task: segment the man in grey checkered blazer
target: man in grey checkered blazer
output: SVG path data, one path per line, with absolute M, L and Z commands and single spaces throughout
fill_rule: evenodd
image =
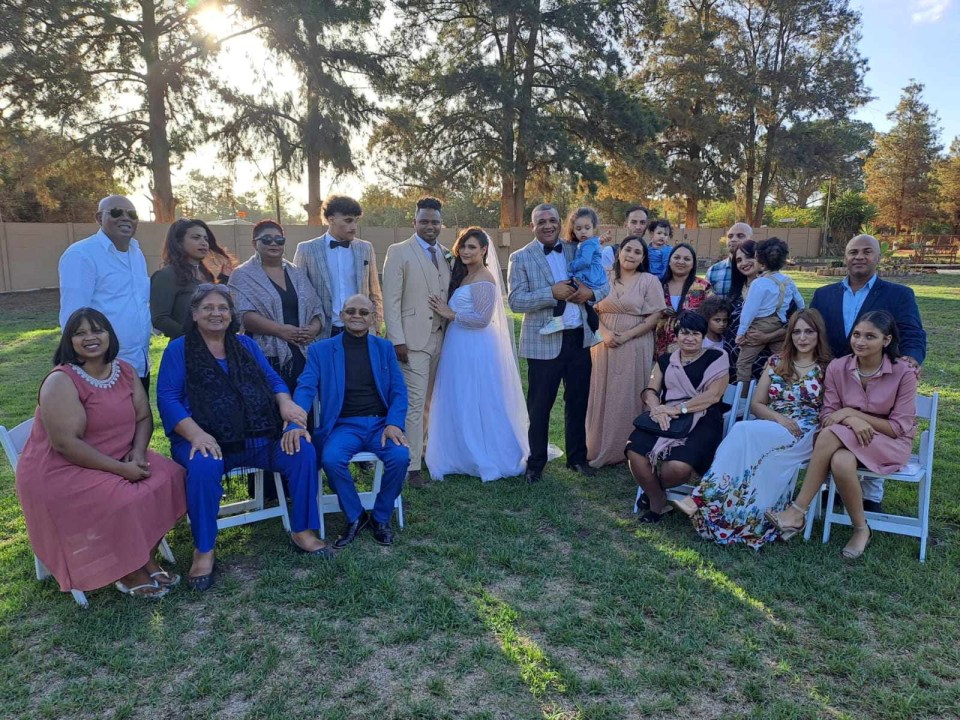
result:
M 583 285 L 576 292 L 567 282 L 571 276 L 567 269 L 576 252 L 574 244 L 560 240 L 560 217 L 556 207 L 542 203 L 532 211 L 532 229 L 536 239 L 511 255 L 509 263 L 509 305 L 513 311 L 523 313 L 519 354 L 528 360 L 528 385 L 527 404 L 530 421 L 529 432 L 530 456 L 527 461 L 526 480 L 531 483 L 540 481 L 547 458 L 547 445 L 550 414 L 562 380 L 565 390 L 565 449 L 568 467 L 590 477 L 595 471 L 587 464 L 585 422 L 592 366 L 590 347 L 601 340 L 587 326 L 584 302 L 600 302 L 609 292 L 608 284 L 596 292 Z M 564 331 L 540 336 L 539 329 L 552 319 L 553 310 L 559 300 L 567 300 L 566 310 L 563 316 Z

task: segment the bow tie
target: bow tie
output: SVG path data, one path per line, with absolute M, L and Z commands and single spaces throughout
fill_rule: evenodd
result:
M 329 242 L 329 248 L 332 249 L 339 247 L 346 249 L 349 249 L 350 245 L 350 241 L 339 241 L 332 239 Z
M 562 246 L 558 240 L 552 247 L 543 246 L 543 251 L 545 256 L 548 256 L 552 252 L 562 253 Z

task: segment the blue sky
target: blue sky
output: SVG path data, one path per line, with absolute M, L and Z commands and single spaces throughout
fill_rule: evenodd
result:
M 891 124 L 885 115 L 895 108 L 902 90 L 912 78 L 924 84 L 923 100 L 939 115 L 941 131 L 940 142 L 947 148 L 954 137 L 960 136 L 960 93 L 957 86 L 960 69 L 960 7 L 957 0 L 852 0 L 852 4 L 862 12 L 862 27 L 861 54 L 870 62 L 866 83 L 875 99 L 856 114 L 858 118 L 872 123 L 878 131 L 888 131 Z

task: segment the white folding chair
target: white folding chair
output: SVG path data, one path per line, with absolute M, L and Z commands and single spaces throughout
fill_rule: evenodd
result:
M 919 560 L 924 563 L 929 531 L 929 516 L 932 473 L 939 398 L 938 392 L 930 396 L 916 396 L 917 419 L 929 420 L 929 427 L 921 433 L 918 453 L 911 456 L 907 465 L 899 472 L 886 475 L 865 471 L 859 473 L 861 477 L 869 477 L 918 484 L 918 511 L 916 516 L 866 512 L 866 518 L 872 530 L 916 537 L 920 540 Z M 833 507 L 836 491 L 836 486 L 832 476 L 829 481 L 829 491 L 823 531 L 823 543 L 829 542 L 832 524 L 851 525 L 851 521 L 846 512 L 834 512 Z
M 19 459 L 33 426 L 34 418 L 30 418 L 9 430 L 0 424 L 0 443 L 14 472 L 16 472 Z M 36 579 L 40 581 L 52 576 L 51 574 L 36 555 L 34 555 Z M 169 563 L 175 563 L 175 558 L 165 538 L 160 542 L 159 549 L 162 555 Z M 77 604 L 84 608 L 88 608 L 89 603 L 83 591 L 72 589 L 71 593 Z
M 722 402 L 730 406 L 732 409 L 723 414 L 723 437 L 727 436 L 737 420 L 738 411 L 743 400 L 742 396 L 743 382 L 728 385 L 723 395 Z M 690 495 L 697 485 L 688 483 L 671 488 L 666 491 L 668 500 L 680 500 Z M 638 503 L 643 493 L 642 487 L 638 486 L 633 511 L 636 515 L 638 511 Z
M 374 463 L 374 476 L 371 491 L 358 493 L 362 506 L 366 510 L 372 510 L 381 487 L 384 464 L 374 453 L 362 452 L 351 457 L 351 463 Z M 318 505 L 320 517 L 320 527 L 319 534 L 321 539 L 325 539 L 325 514 L 342 512 L 338 497 L 335 493 L 323 493 L 323 472 L 318 456 L 318 478 L 319 484 Z M 401 493 L 393 503 L 397 513 L 399 528 L 404 528 L 403 502 Z M 315 427 L 320 426 L 319 403 L 314 402 L 313 406 L 314 422 Z
M 249 475 L 253 475 L 254 485 L 254 497 L 221 505 L 218 512 L 217 529 L 220 530 L 279 517 L 285 530 L 290 533 L 290 524 L 287 503 L 280 474 L 272 473 L 276 489 L 278 503 L 276 507 L 265 508 L 264 489 L 264 470 L 250 467 L 238 467 L 225 474 L 224 481 L 244 481 Z

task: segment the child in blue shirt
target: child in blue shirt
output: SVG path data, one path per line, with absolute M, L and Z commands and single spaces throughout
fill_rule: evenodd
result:
M 651 222 L 648 227 L 649 239 L 648 244 L 649 272 L 658 278 L 662 278 L 666 270 L 672 248 L 668 241 L 672 239 L 673 231 L 670 222 L 664 218 Z
M 568 240 L 576 244 L 577 248 L 574 260 L 569 263 L 568 270 L 572 277 L 568 282 L 574 289 L 578 289 L 580 282 L 593 290 L 600 290 L 607 281 L 606 272 L 603 267 L 599 233 L 599 217 L 592 208 L 582 207 L 571 213 L 567 221 Z M 558 300 L 551 320 L 538 331 L 542 336 L 564 330 L 563 316 L 566 309 L 566 301 Z M 588 327 L 596 334 L 599 328 L 599 318 L 591 303 L 586 303 L 585 307 Z

